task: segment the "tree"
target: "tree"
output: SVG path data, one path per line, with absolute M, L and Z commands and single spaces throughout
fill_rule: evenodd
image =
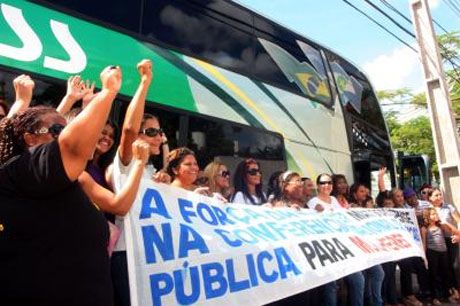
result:
M 395 111 L 385 112 L 385 117 L 390 134 L 392 145 L 394 150 L 401 151 L 408 154 L 428 154 L 432 163 L 432 169 L 435 175 L 438 171 L 433 141 L 430 122 L 427 117 L 418 117 L 403 123 L 398 121 Z M 457 68 L 457 64 L 460 63 L 459 57 L 460 51 L 460 32 L 452 32 L 438 36 L 438 41 L 442 58 L 446 73 L 446 78 L 449 88 L 453 111 L 456 118 L 460 118 L 460 69 Z M 414 94 L 409 88 L 399 88 L 401 89 L 379 91 L 376 93 L 383 105 L 405 105 L 409 104 L 422 108 L 427 108 L 427 102 L 425 92 Z

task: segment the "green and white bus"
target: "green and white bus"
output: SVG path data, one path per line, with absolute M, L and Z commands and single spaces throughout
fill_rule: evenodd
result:
M 113 109 L 113 117 L 120 123 L 126 107 L 138 84 L 136 63 L 143 58 L 150 58 L 154 64 L 154 81 L 147 98 L 147 111 L 158 114 L 172 148 L 179 146 L 187 146 L 195 151 L 201 168 L 217 157 L 232 169 L 242 158 L 252 157 L 260 161 L 267 178 L 271 172 L 288 168 L 313 178 L 323 172 L 344 173 L 350 180 L 370 184 L 372 171 L 384 164 L 390 169 L 393 186 L 395 182 L 393 155 L 386 126 L 376 96 L 368 79 L 359 68 L 329 49 L 296 33 L 237 3 L 225 0 L 98 0 L 64 0 L 42 1 L 5 0 L 0 2 L 0 99 L 13 103 L 14 95 L 12 81 L 15 76 L 24 73 L 31 75 L 36 82 L 33 102 L 56 105 L 65 93 L 66 80 L 70 75 L 79 74 L 85 79 L 97 80 L 101 68 L 114 63 L 123 68 L 123 87 Z

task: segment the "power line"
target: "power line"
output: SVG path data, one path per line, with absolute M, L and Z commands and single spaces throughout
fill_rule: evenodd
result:
M 452 2 L 448 0 L 443 0 L 443 1 L 454 13 L 455 14 L 459 17 L 460 17 L 460 12 L 456 6 L 452 4 Z
M 399 28 L 405 32 L 409 35 L 414 38 L 416 38 L 415 34 L 414 34 L 409 30 L 407 29 L 381 9 L 372 2 L 369 0 L 365 0 L 365 2 L 371 6 L 376 10 L 382 14 L 386 17 L 394 24 Z
M 416 49 L 412 47 L 412 46 L 395 34 L 389 30 L 388 29 L 373 18 L 346 0 L 341 0 L 344 2 L 366 17 L 378 26 L 389 34 L 408 47 L 416 53 L 418 53 Z
M 393 23 L 409 35 L 414 38 L 416 38 L 416 37 L 413 33 L 408 30 L 386 13 L 373 3 L 369 0 L 365 0 L 366 4 L 367 3 L 380 13 L 384 15 L 387 18 Z M 460 83 L 460 75 L 458 69 L 459 68 L 457 64 L 450 58 L 446 57 L 445 60 L 447 60 L 451 65 L 456 75 L 455 80 Z M 403 18 L 412 24 L 413 23 L 398 10 L 385 1 L 383 2 L 387 3 L 390 7 L 391 6 L 393 11 L 398 12 L 398 15 L 402 16 Z M 447 53 L 447 48 L 440 43 L 438 43 L 438 44 L 443 51 Z

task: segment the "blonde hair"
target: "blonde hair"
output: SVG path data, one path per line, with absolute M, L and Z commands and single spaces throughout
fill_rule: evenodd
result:
M 227 167 L 224 164 L 219 161 L 213 161 L 207 165 L 203 171 L 203 175 L 208 178 L 208 185 L 211 192 L 217 192 L 223 194 L 225 190 L 218 190 L 220 189 L 216 184 L 216 177 L 219 173 L 219 170 L 221 166 Z

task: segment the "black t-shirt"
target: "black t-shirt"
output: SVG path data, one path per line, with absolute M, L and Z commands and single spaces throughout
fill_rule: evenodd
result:
M 95 305 L 99 306 L 112 305 L 112 290 L 109 271 L 109 261 L 107 253 L 108 227 L 103 215 L 89 200 L 77 182 L 71 182 L 65 172 L 57 141 L 42 145 L 13 158 L 0 168 L 0 305 Z

